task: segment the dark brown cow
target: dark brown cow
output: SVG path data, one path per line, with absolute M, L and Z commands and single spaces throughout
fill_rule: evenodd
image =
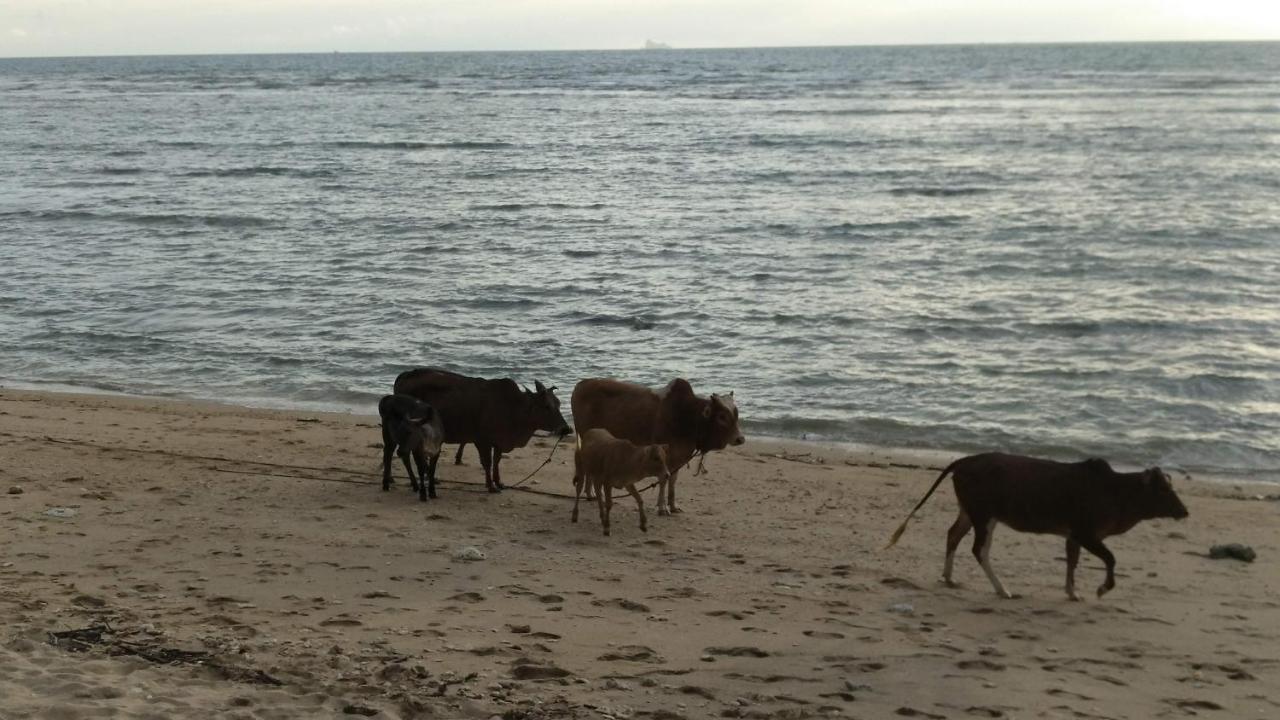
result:
M 418 492 L 421 501 L 437 497 L 435 489 L 436 468 L 444 435 L 442 421 L 439 414 L 428 404 L 408 395 L 389 395 L 382 398 L 379 403 L 384 452 L 382 490 L 388 491 L 392 482 L 390 466 L 393 453 L 399 454 L 409 476 L 412 489 Z M 417 464 L 418 476 L 414 475 L 410 462 L 411 457 Z
M 586 379 L 577 384 L 570 399 L 574 421 L 580 432 L 595 428 L 607 429 L 613 436 L 641 445 L 664 444 L 669 446 L 668 462 L 672 472 L 667 480 L 659 483 L 658 515 L 682 512 L 675 506 L 674 487 L 679 470 L 695 455 L 743 444 L 745 440 L 738 424 L 738 412 L 731 393 L 727 396 L 712 395 L 708 398 L 697 397 L 688 381 L 678 377 L 659 392 L 637 384 L 610 379 Z
M 555 387 L 547 388 L 535 381 L 535 391 L 523 390 L 512 380 L 475 378 L 435 368 L 420 368 L 403 373 L 396 378 L 394 389 L 396 393 L 411 395 L 431 404 L 440 414 L 444 423 L 445 443 L 475 443 L 485 472 L 486 486 L 491 493 L 502 490 L 499 465 L 502 454 L 526 445 L 536 429 L 566 435 L 572 431 L 560 411 L 560 402 L 554 393 Z
M 1185 519 L 1189 513 L 1173 489 L 1169 477 L 1158 467 L 1131 473 L 1115 472 L 1104 459 L 1090 459 L 1073 464 L 1000 453 L 987 453 L 959 459 L 947 467 L 893 535 L 888 547 L 896 543 L 912 516 L 920 509 L 947 475 L 951 473 L 960 511 L 947 536 L 943 581 L 951 586 L 954 551 L 971 527 L 975 532 L 973 552 L 999 596 L 1010 597 L 990 565 L 989 556 L 992 534 L 998 521 L 1020 531 L 1065 536 L 1067 562 L 1066 591 L 1070 600 L 1080 600 L 1075 592 L 1074 575 L 1082 546 L 1106 564 L 1106 581 L 1096 590 L 1099 598 L 1114 587 L 1115 558 L 1102 539 L 1126 532 L 1142 520 L 1161 518 Z

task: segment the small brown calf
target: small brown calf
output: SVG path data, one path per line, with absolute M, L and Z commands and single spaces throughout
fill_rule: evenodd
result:
M 656 477 L 660 480 L 667 480 L 671 474 L 668 465 L 669 446 L 659 444 L 638 446 L 627 440 L 616 438 L 605 429 L 595 428 L 579 433 L 574 459 L 575 471 L 573 480 L 576 493 L 571 522 L 578 522 L 579 504 L 583 490 L 589 487 L 595 489 L 604 535 L 610 535 L 610 515 L 613 489 L 625 489 L 636 499 L 642 532 L 647 532 L 647 519 L 641 497 L 635 486 L 636 482 L 648 477 Z

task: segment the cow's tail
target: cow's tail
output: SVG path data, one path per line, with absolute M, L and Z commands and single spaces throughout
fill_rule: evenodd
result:
M 931 496 L 948 474 L 952 473 L 956 466 L 961 461 L 957 460 L 946 467 L 941 473 L 927 492 L 898 527 L 893 534 L 890 540 L 884 549 L 886 550 L 894 546 L 903 534 L 909 521 Z

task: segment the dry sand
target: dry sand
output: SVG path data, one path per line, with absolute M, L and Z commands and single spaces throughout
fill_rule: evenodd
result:
M 381 493 L 374 476 L 380 456 L 376 419 L 349 415 L 265 411 L 196 403 L 0 390 L 0 718 L 284 718 L 328 716 L 526 718 L 893 717 L 1119 718 L 1280 716 L 1280 609 L 1276 502 L 1254 497 L 1266 489 L 1177 480 L 1191 519 L 1145 523 L 1109 544 L 1119 557 L 1118 589 L 1104 599 L 1071 604 L 1064 598 L 1062 540 L 997 531 L 992 560 L 1017 600 L 998 600 L 970 555 L 958 558 L 958 590 L 938 585 L 945 529 L 955 513 L 949 484 L 927 505 L 897 548 L 881 551 L 889 533 L 935 477 L 936 469 L 888 466 L 895 457 L 811 445 L 756 442 L 710 457 L 707 476 L 680 479 L 681 516 L 651 516 L 649 533 L 640 533 L 630 497 L 615 499 L 612 538 L 603 538 L 593 507 L 571 526 L 569 499 L 515 491 L 486 495 L 473 450 L 463 467 L 442 459 L 440 499 L 420 504 L 398 467 L 393 492 Z M 564 445 L 528 488 L 570 495 L 571 454 Z M 541 439 L 504 462 L 508 483 L 537 466 L 551 445 Z M 1253 564 L 1205 557 L 1210 544 L 1246 542 L 1259 552 Z M 48 633 L 98 624 L 110 627 L 101 637 L 50 645 Z M 1079 581 L 1087 589 L 1102 581 L 1100 563 L 1086 555 Z M 454 560 L 469 545 L 485 553 L 481 561 Z

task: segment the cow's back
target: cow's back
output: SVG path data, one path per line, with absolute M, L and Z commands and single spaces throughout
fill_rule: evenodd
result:
M 571 407 L 574 425 L 580 433 L 596 428 L 604 428 L 614 437 L 638 444 L 649 444 L 653 442 L 661 404 L 659 393 L 637 384 L 610 379 L 585 379 L 576 384 L 571 397 Z
M 1116 475 L 1105 462 L 1098 460 L 1069 463 L 1001 453 L 986 453 L 965 458 L 957 463 L 952 474 L 957 498 L 963 508 L 983 508 L 984 512 L 1019 531 L 1042 533 L 1065 533 L 1073 526 L 1097 523 L 1100 514 L 1106 514 L 1108 503 L 1108 483 Z
M 474 442 L 489 404 L 486 391 L 488 381 L 436 368 L 420 368 L 402 373 L 395 379 L 394 392 L 413 396 L 432 405 L 441 414 L 445 442 L 453 443 Z

